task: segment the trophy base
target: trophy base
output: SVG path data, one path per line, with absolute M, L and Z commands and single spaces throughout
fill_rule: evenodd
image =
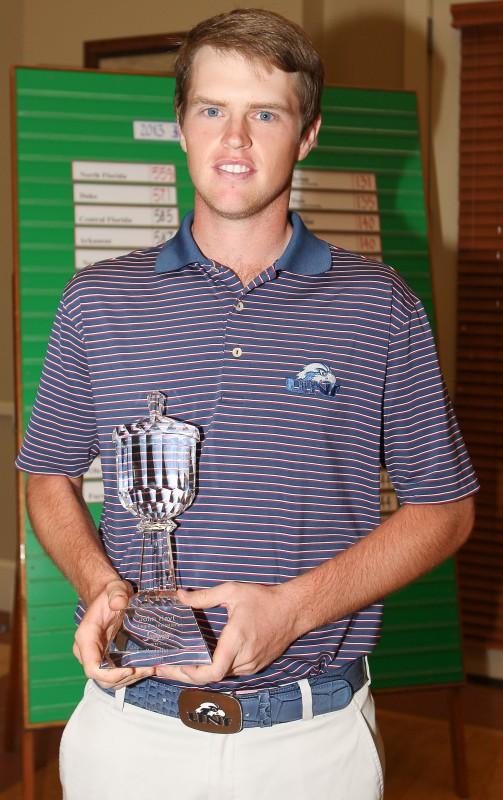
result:
M 127 608 L 120 612 L 105 653 L 106 663 L 102 666 L 115 667 L 133 667 L 142 666 L 211 664 L 211 658 L 193 611 L 190 607 L 180 604 L 172 590 L 143 590 L 132 596 Z

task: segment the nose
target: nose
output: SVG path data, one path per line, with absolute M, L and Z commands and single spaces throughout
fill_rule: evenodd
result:
M 246 119 L 240 116 L 231 116 L 225 129 L 224 134 L 224 145 L 230 149 L 246 149 L 250 147 L 252 143 L 247 124 Z

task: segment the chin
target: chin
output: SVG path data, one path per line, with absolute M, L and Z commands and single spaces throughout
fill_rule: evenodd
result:
M 230 220 L 240 220 L 249 218 L 255 216 L 269 207 L 277 199 L 278 195 L 265 198 L 255 198 L 244 204 L 225 204 L 219 201 L 217 198 L 213 199 L 206 196 L 200 195 L 203 202 L 206 206 L 222 218 Z

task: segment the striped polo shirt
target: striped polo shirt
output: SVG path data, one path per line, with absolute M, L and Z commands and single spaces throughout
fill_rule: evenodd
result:
M 191 235 L 192 215 L 186 217 L 177 235 L 164 245 L 95 264 L 78 273 L 66 287 L 54 323 L 35 405 L 17 463 L 26 472 L 81 476 L 97 454 L 101 454 L 105 495 L 100 531 L 105 550 L 121 577 L 138 579 L 141 544 L 135 518 L 122 508 L 117 495 L 112 428 L 146 416 L 146 393 L 157 388 L 168 396 L 167 414 L 198 425 L 202 433 L 197 494 L 193 505 L 180 516 L 174 536 L 177 582 L 184 588 L 208 588 L 229 580 L 270 584 L 286 581 L 340 553 L 368 534 L 380 521 L 380 465 L 385 464 L 401 503 L 439 503 L 456 500 L 475 492 L 477 485 L 440 373 L 430 328 L 420 302 L 391 267 L 326 243 L 309 233 L 298 216 L 292 213 L 293 234 L 282 256 L 245 287 L 232 270 L 203 256 Z M 373 650 L 379 637 L 382 603 L 377 602 L 359 612 L 315 630 L 295 641 L 282 656 L 257 675 L 227 678 L 213 688 L 264 688 L 329 671 Z M 226 621 L 224 608 L 206 610 L 204 632 L 214 643 Z

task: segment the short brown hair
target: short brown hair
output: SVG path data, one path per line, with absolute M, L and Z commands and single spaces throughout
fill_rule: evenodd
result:
M 276 67 L 285 72 L 298 73 L 297 91 L 303 123 L 302 135 L 319 116 L 324 75 L 324 69 L 320 56 L 303 30 L 296 24 L 275 13 L 266 10 L 250 8 L 233 10 L 202 21 L 190 30 L 178 54 L 175 65 L 176 82 L 175 97 L 175 107 L 179 120 L 183 123 L 193 60 L 196 53 L 201 47 L 208 45 L 221 52 L 235 52 L 253 61 L 260 61 Z

